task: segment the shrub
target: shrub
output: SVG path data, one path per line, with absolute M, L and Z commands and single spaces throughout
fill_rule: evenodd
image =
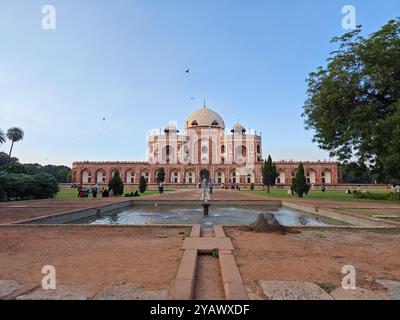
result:
M 116 170 L 113 176 L 108 185 L 111 190 L 113 191 L 114 195 L 118 195 L 119 196 L 123 194 L 124 186 L 124 184 L 120 176 L 120 174 L 118 170 Z
M 379 200 L 394 201 L 400 201 L 400 193 L 381 193 L 361 192 L 357 192 L 354 194 L 354 198 L 363 199 Z
M 139 187 L 139 191 L 140 193 L 144 193 L 145 192 L 147 188 L 147 184 L 146 180 L 144 176 L 141 176 L 140 178 Z
M 164 168 L 160 168 L 157 173 L 157 183 L 164 182 L 165 180 L 165 172 Z
M 5 173 L 0 173 L 0 195 L 8 200 L 12 198 L 16 199 L 16 200 L 24 198 L 32 199 L 40 199 L 53 198 L 58 191 L 59 191 L 59 187 L 57 182 L 53 176 L 44 173 L 32 175 L 23 174 Z
M 32 196 L 36 199 L 42 199 L 53 198 L 59 190 L 59 186 L 55 177 L 49 174 L 44 173 L 41 173 L 30 176 L 29 182 L 30 182 L 28 189 L 28 196 Z
M 309 187 L 306 180 L 303 164 L 301 163 L 300 163 L 297 170 L 294 180 L 292 184 L 292 189 L 294 186 L 294 190 L 298 197 L 302 198 L 304 194 L 307 194 L 309 190 Z

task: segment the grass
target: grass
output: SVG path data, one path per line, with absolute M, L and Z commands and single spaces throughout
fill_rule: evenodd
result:
M 346 194 L 344 190 L 328 190 L 324 193 L 320 190 L 311 190 L 308 195 L 305 195 L 303 199 L 316 199 L 335 200 L 358 201 L 370 202 L 372 201 L 376 202 L 379 200 L 360 199 L 354 198 L 352 194 Z M 288 189 L 271 189 L 271 193 L 269 195 L 266 190 L 256 190 L 252 191 L 246 190 L 242 191 L 254 194 L 259 195 L 270 197 L 281 198 L 294 199 L 298 197 L 288 194 Z M 393 191 L 389 190 L 374 190 L 371 192 L 378 193 L 389 193 Z
M 68 200 L 75 199 L 79 198 L 77 196 L 78 192 L 76 188 L 66 189 L 63 188 L 58 192 L 55 198 L 57 200 Z M 160 193 L 157 191 L 159 190 L 148 190 L 143 194 L 140 195 L 142 196 L 147 196 Z M 134 192 L 138 189 L 136 188 L 128 188 L 124 189 L 124 194 Z M 175 190 L 169 189 L 163 191 L 166 192 L 170 192 Z M 92 195 L 90 193 L 89 198 L 92 198 Z

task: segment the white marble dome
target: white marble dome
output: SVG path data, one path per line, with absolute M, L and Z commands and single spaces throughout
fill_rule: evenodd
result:
M 225 129 L 225 125 L 224 121 L 220 115 L 214 111 L 207 107 L 202 107 L 204 108 L 199 109 L 191 114 L 188 118 L 186 122 L 186 128 L 207 127 L 209 127 Z

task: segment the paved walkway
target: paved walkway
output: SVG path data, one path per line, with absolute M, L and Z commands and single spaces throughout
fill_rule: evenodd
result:
M 202 230 L 200 225 L 195 225 L 192 229 L 190 236 L 184 240 L 182 247 L 185 251 L 171 291 L 171 298 L 175 300 L 190 300 L 197 299 L 201 300 L 210 299 L 243 300 L 248 300 L 247 292 L 245 288 L 238 268 L 232 252 L 233 248 L 230 238 L 226 237 L 222 226 L 214 226 L 214 231 L 206 230 Z M 219 266 L 215 261 L 218 257 Z

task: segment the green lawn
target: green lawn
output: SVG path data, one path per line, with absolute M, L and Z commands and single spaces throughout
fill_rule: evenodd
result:
M 304 199 L 317 199 L 338 200 L 361 201 L 376 201 L 378 200 L 360 199 L 354 198 L 353 195 L 345 193 L 345 190 L 328 190 L 324 193 L 320 190 L 311 190 L 308 195 L 304 195 Z M 260 190 L 256 190 L 252 191 L 246 190 L 242 191 L 250 193 L 269 197 L 284 198 L 292 199 L 297 197 L 288 194 L 288 189 L 271 189 L 271 193 L 269 195 L 266 191 Z M 389 190 L 371 190 L 371 192 L 376 193 L 389 193 L 393 191 Z
M 75 199 L 79 198 L 77 196 L 78 192 L 76 188 L 73 188 L 69 189 L 60 189 L 55 198 L 57 200 L 68 200 Z M 148 190 L 143 194 L 140 195 L 143 196 L 147 196 L 155 194 L 158 194 L 158 190 Z M 134 192 L 138 189 L 136 188 L 128 188 L 124 189 L 124 194 Z M 166 192 L 170 192 L 175 190 L 169 189 L 167 189 L 163 191 Z M 92 198 L 92 194 L 90 194 L 88 198 Z

